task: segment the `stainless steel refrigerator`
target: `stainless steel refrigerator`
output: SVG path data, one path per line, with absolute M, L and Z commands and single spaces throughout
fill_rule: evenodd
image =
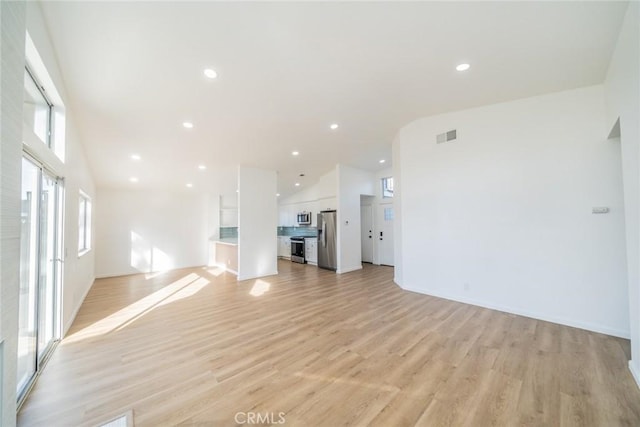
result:
M 336 210 L 331 211 L 321 211 L 317 217 L 317 225 L 318 241 L 317 245 L 318 257 L 318 265 L 319 267 L 335 271 L 337 268 L 337 250 L 336 246 L 337 236 L 337 221 Z

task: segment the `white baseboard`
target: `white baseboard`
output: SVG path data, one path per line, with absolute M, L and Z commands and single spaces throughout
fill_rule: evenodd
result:
M 341 274 L 359 270 L 362 269 L 362 265 L 361 264 L 356 266 L 338 269 L 336 272 L 337 274 Z
M 270 272 L 265 273 L 258 276 L 253 276 L 243 277 L 239 276 L 236 272 L 237 278 L 237 280 L 240 281 L 255 279 L 259 279 L 265 277 L 276 275 L 278 274 L 278 273 L 277 269 Z
M 400 286 L 405 290 L 459 302 L 491 309 L 549 322 L 577 328 L 612 336 L 629 339 L 631 333 L 627 330 L 622 330 L 588 322 L 579 321 L 532 311 L 500 305 L 485 301 L 462 297 L 458 295 L 451 295 L 440 292 L 415 288 L 408 286 Z
M 96 279 L 95 275 L 91 280 L 90 283 L 86 288 L 81 299 L 77 303 L 72 315 L 69 320 L 64 326 L 62 333 L 62 338 L 64 338 L 76 317 L 82 305 L 94 283 Z
M 636 369 L 635 365 L 631 359 L 628 363 L 629 369 L 635 381 L 637 386 L 640 388 L 640 372 Z
M 229 268 L 224 264 L 214 264 L 210 266 L 213 267 L 219 268 L 224 271 L 227 272 L 231 273 L 237 276 L 238 276 L 238 272 L 230 268 Z

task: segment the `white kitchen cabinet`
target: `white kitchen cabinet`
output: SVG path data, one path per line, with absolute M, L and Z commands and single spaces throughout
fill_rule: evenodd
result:
M 225 208 L 220 210 L 220 227 L 238 227 L 238 210 L 235 208 Z
M 318 200 L 318 205 L 317 212 L 328 210 L 336 210 L 337 208 L 337 200 L 334 196 L 334 198 L 327 198 Z
M 238 227 L 238 218 L 237 197 L 237 193 L 232 195 L 221 195 L 219 199 L 220 211 L 220 227 Z
M 290 237 L 286 236 L 279 236 L 278 239 L 278 256 L 283 258 L 290 259 L 291 253 L 291 248 Z
M 308 263 L 315 265 L 317 265 L 317 238 L 305 238 L 305 258 Z
M 294 212 L 295 208 L 293 205 L 282 205 L 278 207 L 279 219 L 279 226 L 284 226 L 288 227 L 293 226 L 298 224 L 294 224 L 295 216 Z
M 290 205 L 288 206 L 287 207 L 288 215 L 287 220 L 288 218 L 287 226 L 294 227 L 292 226 L 297 226 L 297 206 L 295 205 Z
M 308 211 L 311 212 L 311 222 L 310 226 L 312 227 L 316 227 L 317 225 L 317 215 L 319 211 L 317 201 L 314 201 L 309 203 L 309 207 Z
M 287 206 L 279 206 L 278 209 L 278 225 L 281 226 L 287 226 L 288 220 L 288 213 Z
M 297 227 L 298 226 L 297 217 L 298 212 L 300 212 L 299 206 L 300 205 L 296 204 L 294 205 L 290 205 L 290 211 L 289 209 L 290 219 L 290 223 L 289 225 L 293 227 Z

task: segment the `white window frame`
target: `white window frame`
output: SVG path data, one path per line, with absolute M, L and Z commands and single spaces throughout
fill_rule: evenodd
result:
M 92 202 L 90 197 L 80 189 L 79 194 L 79 205 L 78 210 L 79 214 L 78 223 L 78 228 L 79 232 L 78 239 L 78 255 L 79 257 L 90 251 L 92 247 Z
M 53 118 L 53 104 L 47 95 L 43 86 L 39 81 L 35 73 L 31 70 L 29 66 L 25 66 L 25 73 L 30 79 L 36 87 L 42 98 L 47 105 L 46 118 L 45 141 L 42 141 L 49 149 L 54 150 L 52 138 Z
M 393 198 L 393 190 L 394 192 L 393 185 L 394 185 L 392 176 L 388 177 L 385 177 L 381 179 L 382 192 L 382 198 Z M 389 189 L 388 182 L 392 183 Z

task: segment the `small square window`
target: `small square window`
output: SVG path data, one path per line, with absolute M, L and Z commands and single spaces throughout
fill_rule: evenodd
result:
M 394 217 L 394 212 L 392 207 L 385 207 L 384 210 L 384 220 L 387 221 L 393 221 Z

